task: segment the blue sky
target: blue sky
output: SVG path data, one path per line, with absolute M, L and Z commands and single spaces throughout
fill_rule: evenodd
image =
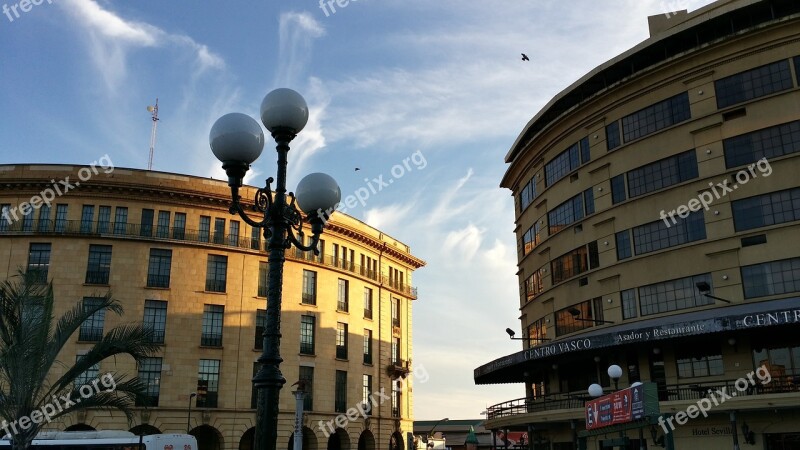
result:
M 145 108 L 159 98 L 159 127 L 153 169 L 223 179 L 224 174 L 208 148 L 208 133 L 213 122 L 224 113 L 239 111 L 257 118 L 261 98 L 274 87 L 291 87 L 304 95 L 311 109 L 310 123 L 292 144 L 288 184 L 291 190 L 305 173 L 323 170 L 336 178 L 346 196 L 379 177 L 393 182 L 347 212 L 410 245 L 413 253 L 429 263 L 412 278 L 420 293 L 414 305 L 414 365 L 424 367 L 430 379 L 414 386 L 415 419 L 478 418 L 486 406 L 525 395 L 521 385 L 474 386 L 473 368 L 521 348 L 521 341 L 510 341 L 504 331 L 507 326 L 519 331 L 513 202 L 510 191 L 497 187 L 506 168 L 503 158 L 526 123 L 549 99 L 593 68 L 647 38 L 647 16 L 677 9 L 695 10 L 710 0 L 519 1 L 409 0 L 350 0 L 347 6 L 323 11 L 317 1 L 170 1 L 44 0 L 22 12 L 16 0 L 4 0 L 10 15 L 0 15 L 0 113 L 0 131 L 6 143 L 0 151 L 0 163 L 92 163 L 107 153 L 117 167 L 147 168 L 151 120 Z M 270 146 L 255 164 L 249 182 L 259 185 L 276 170 Z M 416 154 L 397 178 L 390 171 Z M 532 60 L 519 60 L 522 51 Z

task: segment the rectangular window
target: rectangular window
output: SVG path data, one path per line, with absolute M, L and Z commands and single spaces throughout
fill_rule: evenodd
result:
M 581 193 L 564 202 L 548 212 L 548 235 L 552 235 L 560 231 L 573 223 L 584 218 L 586 209 L 584 203 L 584 193 Z M 591 209 L 594 210 L 594 205 L 593 196 L 590 188 L 589 195 L 591 198 Z
M 543 285 L 544 271 L 542 267 L 534 272 L 529 277 L 525 279 L 524 284 L 524 291 L 527 301 L 531 301 L 539 294 L 544 291 Z
M 595 264 L 599 259 L 596 242 L 594 246 L 587 245 L 580 247 L 551 261 L 551 273 L 553 285 L 587 271 L 596 267 Z
M 251 227 L 251 241 L 250 245 L 251 249 L 253 249 L 260 250 L 261 248 L 260 244 L 261 228 L 259 227 Z
M 251 389 L 251 409 L 257 409 L 258 393 L 258 389 L 255 388 L 252 383 L 250 383 Z M 257 362 L 253 362 L 253 379 L 256 376 L 260 368 L 260 364 Z
M 229 224 L 229 240 L 228 244 L 231 246 L 239 246 L 239 235 L 240 223 L 239 221 L 231 220 Z
M 32 231 L 34 223 L 34 216 L 35 210 L 32 208 L 28 208 L 26 213 L 23 213 L 22 220 L 22 231 Z
M 62 232 L 66 230 L 67 222 L 68 205 L 64 204 L 58 204 L 56 207 L 56 214 L 54 228 L 56 232 Z
M 399 418 L 401 417 L 401 387 L 398 380 L 392 380 L 391 410 L 392 417 Z
M 719 348 L 710 351 L 702 348 L 681 348 L 676 351 L 677 374 L 679 378 L 690 378 L 712 376 L 724 375 L 724 366 L 721 352 Z
M 391 311 L 392 327 L 400 327 L 400 299 L 393 298 L 391 304 Z
M 342 323 L 340 321 L 337 325 L 335 342 L 336 346 L 336 358 L 341 359 L 348 359 L 348 324 Z
M 787 259 L 746 266 L 742 266 L 741 270 L 744 292 L 744 297 L 747 299 L 773 295 L 777 295 L 796 292 L 800 291 L 800 258 Z
M 29 247 L 29 252 L 27 269 L 27 273 L 33 277 L 35 282 L 42 283 L 47 283 L 48 278 L 51 250 L 51 243 L 31 243 Z
M 542 239 L 541 235 L 543 218 L 540 218 L 527 230 L 523 236 L 521 246 L 521 256 L 527 255 L 529 253 L 538 245 L 541 243 Z
M 735 74 L 715 81 L 715 88 L 717 103 L 719 109 L 792 88 L 793 83 L 788 59 L 776 62 Z
M 197 396 L 195 406 L 199 408 L 216 408 L 218 405 L 219 379 L 220 371 L 220 360 L 200 359 L 199 364 L 198 379 L 196 392 Z
M 268 262 L 264 261 L 259 261 L 259 279 L 257 296 L 262 297 L 268 297 L 268 279 L 269 269 Z
M 793 58 L 795 71 L 797 82 L 800 86 L 800 56 Z
M 550 162 L 545 165 L 545 186 L 551 186 L 571 172 L 579 167 L 581 163 L 580 158 L 580 148 L 579 143 L 575 143 L 570 147 L 553 158 Z
M 706 234 L 703 210 L 699 210 L 691 213 L 684 219 L 677 218 L 677 222 L 668 227 L 665 220 L 659 220 L 632 228 L 635 255 L 639 255 L 699 240 L 706 239 Z
M 621 260 L 632 257 L 632 253 L 630 237 L 630 230 L 624 230 L 615 234 L 616 245 L 617 259 Z
M 202 323 L 201 346 L 212 347 L 222 347 L 223 329 L 224 306 L 220 305 L 213 305 L 205 304 L 204 309 Z
M 313 355 L 315 350 L 315 316 L 301 315 L 300 342 L 300 353 L 303 354 Z
M 143 236 L 148 237 L 152 236 L 153 225 L 154 217 L 154 209 L 143 209 L 141 214 L 140 235 Z
M 303 272 L 303 280 L 302 303 L 307 304 L 316 305 L 316 277 L 317 273 L 313 271 L 305 270 Z
M 393 337 L 391 347 L 391 362 L 396 366 L 402 366 L 403 362 L 401 356 L 401 342 L 399 337 Z
M 791 122 L 762 129 L 723 140 L 723 146 L 725 157 L 726 167 L 730 168 L 752 163 L 764 158 L 768 160 L 790 154 L 800 152 L 800 121 Z
M 97 342 L 101 340 L 103 336 L 105 309 L 99 309 L 91 315 L 81 324 L 79 332 L 79 341 L 86 342 Z M 92 297 L 84 297 L 82 303 L 84 313 L 97 309 L 102 304 L 103 300 L 102 298 Z
M 365 412 L 366 415 L 371 415 L 372 409 L 372 376 L 370 375 L 364 374 L 362 380 L 362 408 Z
M 530 340 L 530 345 L 532 346 L 540 344 L 546 340 L 547 336 L 547 323 L 545 319 L 541 318 L 528 326 L 528 337 Z
M 364 329 L 363 342 L 363 364 L 372 364 L 373 359 L 372 358 L 372 330 Z
M 594 318 L 592 310 L 592 301 L 585 301 L 578 304 L 556 311 L 555 316 L 555 320 L 556 324 L 555 329 L 557 337 L 567 334 L 572 333 L 594 326 Z
M 615 121 L 606 126 L 606 137 L 607 151 L 610 151 L 620 146 L 621 144 L 619 128 L 619 121 Z
M 4 232 L 8 230 L 9 226 L 11 223 L 11 204 L 0 204 L 0 219 L 0 232 Z
M 698 169 L 695 149 L 639 167 L 627 173 L 628 195 L 632 198 L 662 189 L 698 177 Z
M 347 408 L 347 372 L 343 371 L 337 370 L 335 374 L 335 412 L 342 413 L 346 412 Z
M 338 295 L 337 310 L 343 312 L 348 312 L 349 308 L 349 284 L 348 280 L 338 279 Z
M 684 92 L 652 105 L 627 116 L 621 119 L 622 127 L 623 141 L 626 143 L 653 133 L 691 118 L 690 106 L 688 92 Z
M 372 319 L 373 293 L 373 289 L 366 287 L 364 289 L 364 318 Z
M 225 224 L 225 218 L 215 218 L 214 227 L 214 231 L 213 242 L 217 244 L 223 244 L 224 240 Z
M 39 214 L 37 226 L 37 231 L 41 232 L 45 232 L 50 230 L 51 226 L 50 225 L 50 217 L 51 207 L 48 205 L 42 205 L 39 210 Z
M 710 274 L 702 274 L 643 286 L 638 288 L 638 293 L 641 317 L 643 316 L 678 310 L 693 308 L 699 306 L 713 304 L 713 299 L 701 294 L 695 285 L 700 282 L 707 282 L 710 287 L 712 282 Z
M 174 217 L 173 230 L 173 239 L 183 240 L 185 237 L 186 217 L 186 213 L 178 213 L 176 212 Z
M 81 216 L 80 233 L 90 233 L 92 230 L 93 219 L 94 213 L 94 205 L 83 205 L 82 210 Z
M 201 242 L 209 242 L 210 232 L 210 216 L 200 216 L 199 227 L 199 233 L 198 237 Z
M 145 327 L 150 328 L 153 332 L 153 342 L 161 344 L 165 343 L 165 333 L 168 302 L 157 300 L 146 300 L 145 303 L 143 323 Z
M 261 350 L 263 349 L 264 333 L 266 325 L 266 310 L 257 309 L 256 314 L 256 322 L 254 342 L 254 349 Z
M 114 232 L 116 234 L 125 234 L 127 229 L 128 207 L 116 207 L 115 211 Z
M 85 281 L 86 284 L 96 284 L 105 285 L 109 284 L 111 260 L 112 256 L 112 246 L 108 245 L 90 245 L 88 259 Z
M 158 238 L 169 238 L 170 211 L 159 211 L 158 218 L 156 234 Z
M 623 319 L 637 318 L 638 317 L 636 300 L 635 293 L 635 289 L 627 289 L 620 293 L 621 297 L 622 311 Z
M 535 175 L 521 188 L 519 195 L 519 211 L 520 213 L 526 209 L 535 199 L 537 194 L 536 189 L 536 181 L 537 177 Z
M 594 202 L 593 189 L 589 188 L 583 192 L 583 200 L 584 212 L 586 216 L 595 213 L 595 206 Z
M 162 366 L 162 357 L 146 357 L 141 360 L 138 365 L 138 378 L 145 386 L 145 399 L 137 399 L 136 406 L 157 407 L 159 402 L 160 388 L 160 382 Z
M 217 255 L 208 255 L 207 264 L 207 273 L 205 290 L 211 292 L 226 292 L 227 262 L 227 256 Z
M 169 288 L 170 284 L 171 261 L 172 257 L 172 250 L 164 249 L 151 249 L 150 254 L 148 268 L 147 287 Z
M 314 367 L 306 366 L 299 366 L 299 379 L 305 381 L 305 391 L 306 393 L 304 399 L 304 411 L 313 411 L 313 397 Z
M 99 206 L 99 210 L 97 228 L 97 233 L 105 233 L 109 232 L 109 226 L 111 218 L 111 206 Z
M 96 364 L 94 364 L 85 371 L 80 374 L 76 377 L 74 386 L 78 388 L 84 385 L 90 385 L 93 381 L 97 379 L 99 375 L 99 366 Z M 80 361 L 85 355 L 76 355 L 76 363 Z
M 784 223 L 800 220 L 800 188 L 795 188 L 732 201 L 731 204 L 736 232 Z
M 580 148 L 581 164 L 584 164 L 590 161 L 591 157 L 590 151 L 589 138 L 585 137 L 579 142 Z
M 625 187 L 624 174 L 621 174 L 611 178 L 612 200 L 612 204 L 616 204 L 627 200 Z

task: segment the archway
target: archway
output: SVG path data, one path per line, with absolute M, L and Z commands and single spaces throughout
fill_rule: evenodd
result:
M 239 450 L 253 450 L 254 446 L 254 440 L 255 428 L 251 427 L 243 433 L 239 443 Z
M 196 437 L 198 444 L 198 450 L 222 450 L 224 447 L 223 438 L 220 432 L 214 427 L 207 425 L 201 425 L 191 430 L 190 434 Z
M 162 432 L 157 428 L 151 425 L 147 424 L 141 424 L 128 430 L 132 433 L 136 435 L 146 435 L 161 434 Z
M 374 436 L 370 430 L 364 430 L 359 437 L 358 444 L 358 450 L 375 450 L 375 441 Z
M 95 431 L 97 430 L 93 427 L 89 425 L 83 423 L 79 423 L 70 426 L 64 429 L 66 430 L 63 431 Z
M 303 450 L 318 450 L 318 441 L 316 436 L 314 432 L 311 428 L 303 426 Z M 293 450 L 294 446 L 294 433 L 292 433 L 289 438 L 287 449 L 289 450 Z
M 405 450 L 405 448 L 402 435 L 398 432 L 394 432 L 390 437 L 389 444 L 389 450 Z
M 327 446 L 327 450 L 350 450 L 350 440 L 349 436 L 345 430 L 341 428 L 337 428 L 335 432 L 329 436 Z

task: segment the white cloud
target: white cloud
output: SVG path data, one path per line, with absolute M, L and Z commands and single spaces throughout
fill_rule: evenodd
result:
M 278 72 L 276 76 L 276 85 L 284 87 L 297 86 L 301 81 L 301 76 L 306 69 L 312 52 L 313 40 L 325 35 L 325 29 L 307 12 L 288 12 L 280 14 L 279 23 L 279 59 Z

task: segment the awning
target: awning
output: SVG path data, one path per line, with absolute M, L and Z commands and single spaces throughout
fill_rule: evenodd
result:
M 513 354 L 502 357 L 474 369 L 475 384 L 487 384 L 523 382 L 522 366 L 534 361 L 549 362 L 559 356 L 624 345 L 643 343 L 714 333 L 736 331 L 782 325 L 800 324 L 800 297 L 743 304 L 682 313 L 607 327 L 558 340 L 550 341 Z

